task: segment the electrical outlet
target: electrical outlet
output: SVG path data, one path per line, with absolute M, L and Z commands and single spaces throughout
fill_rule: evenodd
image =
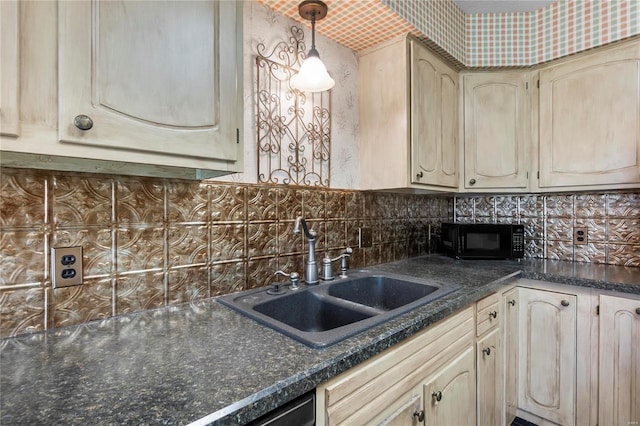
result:
M 588 228 L 586 227 L 574 227 L 573 232 L 573 241 L 574 245 L 584 245 L 588 244 Z
M 359 228 L 358 234 L 359 248 L 365 248 L 372 247 L 372 242 L 373 236 L 372 229 L 370 228 Z
M 53 288 L 81 285 L 83 281 L 83 269 L 82 246 L 75 247 L 67 247 L 51 248 L 52 284 Z

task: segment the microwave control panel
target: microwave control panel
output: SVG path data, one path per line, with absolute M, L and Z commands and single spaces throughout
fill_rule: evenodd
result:
M 524 228 L 519 228 L 514 226 L 512 233 L 512 250 L 514 254 L 524 253 Z

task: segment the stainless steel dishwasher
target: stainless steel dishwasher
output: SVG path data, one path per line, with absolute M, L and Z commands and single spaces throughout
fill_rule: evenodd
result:
M 315 426 L 315 391 L 311 391 L 276 409 L 249 423 L 248 426 Z

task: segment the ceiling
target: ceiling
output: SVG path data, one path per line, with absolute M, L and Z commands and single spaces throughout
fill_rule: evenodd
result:
M 554 2 L 554 0 L 453 0 L 462 9 L 465 14 L 505 13 L 524 12 L 530 12 L 544 7 Z

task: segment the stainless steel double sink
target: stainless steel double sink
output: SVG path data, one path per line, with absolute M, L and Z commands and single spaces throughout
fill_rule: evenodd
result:
M 266 293 L 269 288 L 260 288 L 223 296 L 219 298 L 219 302 L 273 329 L 314 348 L 321 348 L 331 345 L 440 298 L 460 288 L 459 285 L 438 283 L 433 281 L 382 272 L 363 271 L 350 271 L 349 277 L 312 286 L 303 285 L 297 290 L 291 290 L 275 295 Z

